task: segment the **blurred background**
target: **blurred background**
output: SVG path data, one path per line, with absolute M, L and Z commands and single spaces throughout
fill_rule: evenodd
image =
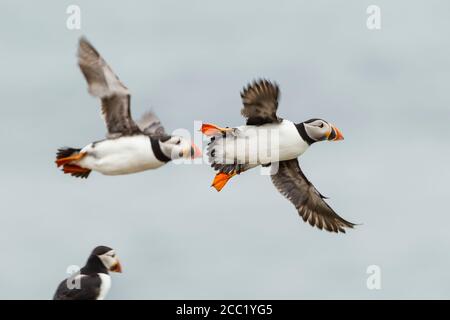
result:
M 1 81 L 0 254 L 0 299 L 50 299 L 70 264 L 83 265 L 91 250 L 100 243 L 117 249 L 125 272 L 114 277 L 109 299 L 329 299 L 450 298 L 449 213 L 448 209 L 450 145 L 448 140 L 450 115 L 449 74 L 450 70 L 449 3 L 442 1 L 234 1 L 56 1 L 1 1 L 0 36 L 2 40 Z M 209 186 L 215 173 L 206 165 L 168 165 L 160 169 L 127 176 L 109 177 L 94 173 L 85 181 L 62 174 L 54 165 L 55 150 L 62 146 L 80 147 L 105 136 L 98 101 L 88 95 L 85 82 L 76 64 L 77 40 L 84 34 L 97 48 L 132 92 L 132 111 L 135 118 L 151 107 L 159 116 L 168 131 L 183 127 L 194 133 L 196 119 L 231 127 L 243 124 L 239 91 L 253 78 L 266 77 L 278 82 L 282 92 L 279 116 L 298 122 L 317 116 L 338 125 L 346 139 L 341 143 L 321 143 L 312 146 L 299 160 L 306 175 L 323 194 L 330 197 L 329 204 L 346 219 L 362 225 L 342 236 L 312 228 L 299 218 L 294 207 L 277 192 L 269 178 L 254 170 L 233 179 L 220 194 Z M 368 30 L 366 8 L 373 3 L 381 8 L 381 30 Z M 81 30 L 68 30 L 66 7 L 74 4 L 81 8 Z M 368 290 L 366 283 L 369 265 L 379 265 L 381 272 L 381 290 Z

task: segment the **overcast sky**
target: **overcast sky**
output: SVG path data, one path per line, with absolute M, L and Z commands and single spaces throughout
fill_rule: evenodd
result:
M 75 264 L 83 265 L 92 248 L 101 244 L 116 248 L 123 265 L 124 274 L 113 274 L 113 284 L 108 299 L 274 298 L 278 299 L 343 298 L 450 298 L 450 241 L 448 208 L 450 145 L 449 141 L 450 3 L 439 1 L 193 1 L 160 1 L 146 1 L 1 1 L 0 35 L 2 46 L 0 87 L 2 102 L 0 189 L 0 299 L 50 299 L 58 283 L 67 276 L 66 267 Z M 333 123 L 342 130 L 346 140 L 338 143 L 314 144 L 299 160 L 304 172 L 342 217 L 362 225 L 342 236 L 311 228 L 299 218 L 294 207 L 278 193 L 267 176 L 261 176 L 257 169 L 235 178 L 219 193 L 209 187 L 215 173 L 206 165 L 168 165 L 160 169 L 127 176 L 108 177 L 94 172 L 86 181 L 62 174 L 54 165 L 55 150 L 62 146 L 81 147 L 104 136 L 105 128 L 99 114 L 99 102 L 87 94 L 85 82 L 76 64 L 77 39 L 86 34 L 132 92 L 132 111 L 135 118 L 151 107 L 157 112 L 168 131 L 183 127 L 194 132 L 194 121 L 203 120 L 225 126 L 241 125 L 239 90 L 250 80 L 263 76 L 279 82 L 282 94 L 278 115 L 296 122 L 319 116 Z M 381 7 L 381 30 L 366 29 L 366 8 L 372 3 Z M 66 8 L 72 3 L 81 7 L 81 30 L 68 30 Z M 367 289 L 367 266 L 380 266 L 382 290 Z

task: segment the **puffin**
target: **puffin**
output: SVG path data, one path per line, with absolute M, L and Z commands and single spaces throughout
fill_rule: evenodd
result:
M 340 130 L 332 124 L 322 119 L 316 118 L 297 123 L 282 118 L 277 115 L 277 111 L 280 97 L 280 90 L 277 84 L 266 79 L 257 79 L 245 86 L 241 92 L 243 106 L 241 113 L 246 119 L 246 125 L 235 127 L 221 127 L 208 123 L 202 123 L 201 132 L 210 139 L 207 148 L 207 155 L 212 168 L 217 172 L 211 185 L 219 192 L 231 178 L 253 168 L 260 166 L 269 167 L 272 181 L 277 190 L 293 204 L 301 217 L 312 226 L 332 232 L 339 233 L 345 233 L 345 228 L 352 228 L 356 225 L 339 216 L 327 203 L 324 197 L 306 177 L 301 169 L 297 158 L 303 154 L 313 144 L 320 141 L 339 141 L 344 139 Z
M 82 148 L 65 147 L 58 149 L 55 160 L 57 167 L 61 167 L 64 173 L 79 178 L 87 178 L 93 170 L 105 175 L 121 175 L 139 172 L 146 170 L 158 168 L 173 160 L 181 158 L 195 158 L 201 156 L 201 150 L 193 143 L 184 137 L 167 134 L 158 117 L 152 111 L 146 112 L 136 123 L 132 118 L 130 109 L 131 95 L 127 87 L 121 82 L 117 76 L 95 48 L 84 36 L 79 39 L 78 54 L 78 64 L 88 84 L 88 90 L 91 95 L 100 99 L 101 103 L 101 112 L 107 128 L 106 138 L 89 144 Z
M 84 267 L 79 270 L 81 271 L 62 281 L 59 285 L 53 297 L 53 300 L 103 300 L 109 292 L 111 285 L 111 278 L 108 271 L 122 273 L 122 268 L 114 249 L 106 246 L 97 246 L 91 253 Z

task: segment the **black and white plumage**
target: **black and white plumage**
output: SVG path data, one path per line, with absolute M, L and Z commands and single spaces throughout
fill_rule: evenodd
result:
M 78 64 L 88 84 L 88 90 L 91 95 L 100 99 L 101 103 L 101 110 L 107 129 L 106 139 L 93 142 L 82 148 L 62 148 L 58 150 L 56 162 L 58 167 L 62 167 L 64 172 L 76 177 L 87 178 L 92 170 L 94 170 L 106 175 L 119 175 L 133 173 L 158 168 L 172 160 L 180 158 L 193 158 L 201 155 L 200 149 L 184 137 L 170 135 L 166 133 L 159 119 L 151 112 L 146 113 L 139 121 L 135 122 L 132 117 L 130 108 L 131 102 L 131 95 L 128 89 L 119 79 L 99 53 L 84 37 L 79 40 L 78 55 Z
M 341 132 L 334 126 L 322 119 L 313 119 L 296 124 L 288 120 L 280 118 L 277 114 L 280 92 L 278 85 L 267 80 L 260 80 L 246 86 L 241 93 L 242 102 L 244 106 L 240 113 L 247 119 L 246 125 L 232 128 L 223 128 L 210 124 L 203 124 L 202 132 L 211 137 L 207 152 L 212 167 L 218 172 L 212 185 L 217 191 L 221 190 L 231 177 L 258 166 L 271 166 L 273 183 L 280 193 L 293 203 L 301 217 L 313 226 L 333 232 L 345 232 L 345 228 L 352 228 L 354 224 L 343 219 L 327 204 L 322 196 L 305 176 L 300 168 L 297 158 L 305 152 L 311 144 L 320 141 L 335 141 L 344 139 Z
M 122 272 L 121 266 L 114 249 L 104 246 L 98 246 L 91 253 L 84 267 L 80 269 L 80 272 L 62 281 L 59 285 L 53 297 L 54 300 L 103 300 L 109 291 L 111 286 L 111 278 L 108 271 L 117 272 Z

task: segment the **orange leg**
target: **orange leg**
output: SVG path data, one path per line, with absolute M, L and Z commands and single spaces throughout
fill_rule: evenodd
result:
M 80 160 L 88 153 L 84 152 L 80 152 L 80 153 L 68 157 L 57 159 L 55 162 L 57 165 L 59 167 L 63 165 L 67 164 L 71 162 Z

